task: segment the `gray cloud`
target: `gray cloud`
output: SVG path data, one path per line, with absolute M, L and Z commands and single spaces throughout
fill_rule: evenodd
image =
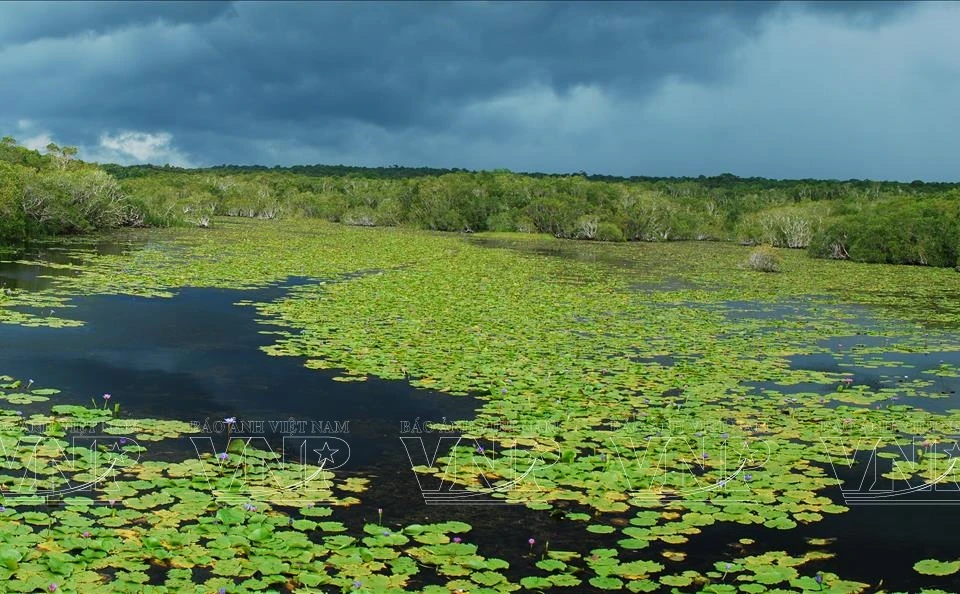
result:
M 54 2 L 23 2 L 3 1 L 2 5 L 4 17 L 0 22 L 0 47 L 45 39 L 72 37 L 89 34 L 104 34 L 120 29 L 160 22 L 171 24 L 196 23 L 206 22 L 232 10 L 231 2 L 179 1 L 97 2 L 58 1 Z
M 938 23 L 960 24 L 956 7 L 948 4 L 856 3 L 432 3 L 162 3 L 14 4 L 0 26 L 0 69 L 8 80 L 0 90 L 0 125 L 16 131 L 15 123 L 26 118 L 32 123 L 20 133 L 82 145 L 88 154 L 128 161 L 169 159 L 196 164 L 342 162 L 607 172 L 623 174 L 698 174 L 731 170 L 742 175 L 863 177 L 868 169 L 876 177 L 953 175 L 913 156 L 913 164 L 854 150 L 818 165 L 824 150 L 802 139 L 821 129 L 836 150 L 853 131 L 869 135 L 906 119 L 919 126 L 906 85 L 933 88 L 955 102 L 957 49 L 936 30 Z M 928 104 L 924 117 L 944 119 L 947 99 Z M 880 59 L 911 62 L 891 79 Z M 898 36 L 907 35 L 915 50 L 897 53 Z M 894 169 L 877 171 L 873 163 L 889 162 Z M 925 134 L 903 127 L 907 139 Z

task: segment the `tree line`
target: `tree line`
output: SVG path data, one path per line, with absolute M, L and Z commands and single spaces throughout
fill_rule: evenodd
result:
M 694 178 L 620 177 L 579 174 L 521 174 L 504 170 L 482 171 L 399 167 L 371 168 L 331 165 L 285 167 L 227 166 L 193 169 L 147 165 L 95 165 L 76 160 L 76 149 L 48 146 L 45 154 L 23 148 L 7 136 L 0 149 L 0 240 L 21 240 L 40 234 L 74 233 L 121 226 L 209 225 L 216 215 L 264 218 L 307 217 L 363 226 L 405 226 L 453 232 L 502 231 L 548 233 L 562 238 L 602 241 L 653 241 L 698 240 L 733 241 L 808 250 L 812 256 L 862 261 L 942 266 L 960 266 L 960 184 L 855 180 L 778 180 L 724 175 Z

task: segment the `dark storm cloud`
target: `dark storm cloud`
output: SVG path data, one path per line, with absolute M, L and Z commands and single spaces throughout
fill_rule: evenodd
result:
M 4 1 L 0 5 L 4 15 L 0 23 L 0 47 L 13 43 L 20 43 L 50 38 L 57 38 L 91 33 L 100 34 L 121 28 L 161 21 L 174 24 L 206 22 L 233 8 L 229 2 L 174 1 L 152 2 L 20 2 Z
M 59 84 L 72 86 L 86 114 L 92 109 L 101 117 L 148 114 L 160 125 L 224 122 L 223 130 L 237 125 L 235 119 L 256 119 L 268 124 L 309 120 L 354 119 L 383 126 L 441 126 L 462 103 L 539 82 L 564 90 L 576 84 L 598 83 L 647 90 L 668 73 L 708 80 L 716 77 L 726 49 L 748 33 L 770 4 L 662 4 L 618 3 L 579 4 L 336 4 L 332 3 L 168 5 L 100 4 L 84 13 L 77 4 L 28 4 L 20 39 L 49 40 L 83 31 L 115 32 L 107 37 L 105 51 L 81 50 L 85 64 L 79 65 L 62 53 L 72 42 L 50 43 L 45 56 L 38 47 L 39 59 L 60 62 L 54 70 Z M 165 32 L 160 26 L 137 31 L 141 44 L 124 38 L 132 24 L 149 25 L 161 18 L 171 23 L 205 23 L 187 30 Z M 50 97 L 36 106 L 46 118 L 60 111 L 61 102 Z M 80 37 L 76 45 L 92 45 L 91 39 Z M 236 117 L 223 120 L 224 111 Z
M 553 108 L 568 129 L 572 118 L 623 128 L 613 121 L 631 116 L 674 84 L 721 91 L 742 78 L 745 59 L 767 50 L 756 46 L 775 22 L 809 16 L 860 31 L 883 29 L 916 9 L 899 3 L 799 3 L 780 5 L 766 2 L 458 3 L 158 3 L 103 3 L 7 4 L 0 28 L 0 69 L 9 83 L 0 88 L 0 126 L 27 120 L 23 134 L 45 132 L 72 143 L 96 148 L 102 136 L 126 130 L 171 135 L 172 143 L 198 163 L 303 161 L 340 156 L 365 162 L 416 158 L 462 160 L 435 164 L 481 167 L 492 162 L 495 152 L 516 154 L 532 138 L 547 138 L 555 132 L 539 117 Z M 561 146 L 526 163 L 494 163 L 515 168 L 581 169 L 570 162 L 580 158 Z M 590 142 L 622 145 L 611 129 Z M 596 116 L 601 107 L 621 114 Z

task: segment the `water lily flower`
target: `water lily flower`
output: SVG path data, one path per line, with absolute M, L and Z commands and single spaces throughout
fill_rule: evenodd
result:
M 459 537 L 454 537 L 452 540 L 453 542 L 458 544 L 462 542 L 462 539 Z
M 705 452 L 703 452 L 702 454 L 702 458 L 705 460 L 710 458 L 709 454 Z
M 385 529 L 382 533 L 383 536 L 389 536 L 391 535 L 390 531 L 386 530 Z
M 853 378 L 849 377 L 844 377 L 842 381 L 848 386 L 854 382 Z
M 251 504 L 247 503 L 248 504 L 244 504 L 244 508 L 248 511 L 252 511 L 251 512 L 256 510 L 256 507 Z
M 360 589 L 358 588 L 362 587 L 362 582 L 358 580 L 354 580 L 353 583 L 353 587 L 356 589 Z
M 746 475 L 745 473 L 744 480 L 747 482 L 749 482 L 753 480 L 752 474 L 748 473 Z
M 231 425 L 236 423 L 236 418 L 234 417 L 228 417 L 224 419 L 224 421 L 227 425 Z
M 4 506 L 0 505 L 0 513 L 2 513 L 6 511 L 6 508 Z
M 54 583 L 52 583 L 48 586 L 48 590 L 51 592 L 56 592 L 58 589 L 58 584 Z
M 119 440 L 120 445 L 125 445 L 127 441 L 128 440 L 124 437 L 121 437 Z
M 536 542 L 534 538 L 529 538 L 528 540 L 528 544 L 531 546 L 533 546 L 535 543 Z
M 478 454 L 482 454 L 484 453 L 484 449 L 483 447 L 478 445 L 476 449 L 476 451 Z
M 81 536 L 84 538 L 88 538 L 91 536 L 90 532 L 86 531 L 84 531 Z
M 222 587 L 218 589 L 218 594 L 226 594 L 226 588 L 224 587 Z
M 111 394 L 107 393 L 103 394 L 103 400 L 108 400 L 111 398 Z
M 822 583 L 823 579 L 822 575 L 818 572 L 814 579 L 818 585 Z
M 229 456 L 227 452 L 223 452 L 218 455 L 218 458 L 223 461 L 227 460 Z

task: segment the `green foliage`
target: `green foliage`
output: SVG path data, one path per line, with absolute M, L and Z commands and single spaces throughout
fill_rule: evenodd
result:
M 819 230 L 824 218 L 830 215 L 830 208 L 829 204 L 808 202 L 803 204 L 771 208 L 757 211 L 745 216 L 738 226 L 738 235 L 740 240 L 768 244 L 776 247 L 805 248 L 809 246 L 815 233 Z
M 598 225 L 595 239 L 602 241 L 624 241 L 625 239 L 624 235 L 620 228 L 615 224 L 608 222 L 602 222 Z
M 102 169 L 74 160 L 77 150 L 73 147 L 59 147 L 51 143 L 46 156 L 19 146 L 11 137 L 5 137 L 0 144 L 0 241 L 5 242 L 26 240 L 35 236 L 53 234 L 81 233 L 109 228 L 150 224 L 171 224 L 175 218 L 158 216 L 145 201 L 130 198 L 121 188 L 116 179 Z
M 922 200 L 900 198 L 880 201 L 870 204 L 858 205 L 857 209 L 834 219 L 816 235 L 810 245 L 811 254 L 818 257 L 826 257 L 868 262 L 910 264 L 949 267 L 957 265 L 960 242 L 960 202 L 955 194 L 948 198 L 930 198 Z
M 215 215 L 263 219 L 318 218 L 360 226 L 406 226 L 448 232 L 512 231 L 544 233 L 563 238 L 610 241 L 734 240 L 780 247 L 805 248 L 816 257 L 953 267 L 960 257 L 960 191 L 957 184 L 910 182 L 772 180 L 725 175 L 695 178 L 671 178 L 528 174 L 403 167 L 371 168 L 318 165 L 290 167 L 224 166 L 191 170 L 173 167 L 105 165 L 99 168 L 75 160 L 76 149 L 51 145 L 45 155 L 18 146 L 7 136 L 0 147 L 0 240 L 22 239 L 39 234 L 73 233 L 120 226 L 208 225 Z

